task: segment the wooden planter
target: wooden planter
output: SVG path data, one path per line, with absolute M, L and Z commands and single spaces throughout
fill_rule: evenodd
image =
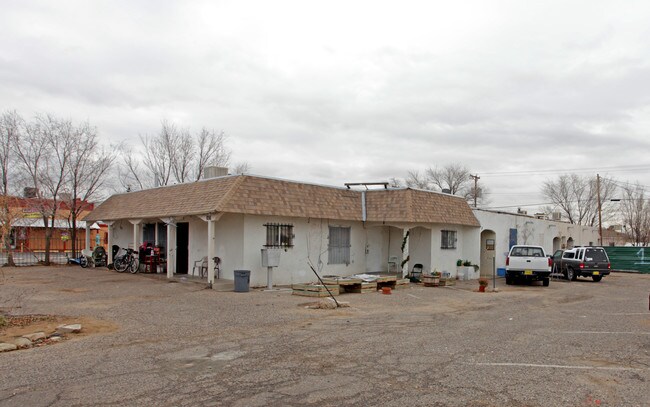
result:
M 431 287 L 435 287 L 439 286 L 440 282 L 440 277 L 438 276 L 422 275 L 422 279 L 424 286 Z

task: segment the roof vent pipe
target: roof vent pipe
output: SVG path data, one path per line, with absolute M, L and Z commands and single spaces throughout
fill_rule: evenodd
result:
M 361 195 L 362 213 L 362 221 L 365 222 L 367 218 L 366 205 L 366 192 L 362 190 Z

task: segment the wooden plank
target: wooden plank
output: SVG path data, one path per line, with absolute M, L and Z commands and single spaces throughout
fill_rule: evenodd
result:
M 361 293 L 376 292 L 377 290 L 377 283 L 372 282 L 368 282 L 368 283 L 365 282 L 360 284 L 351 286 L 346 286 L 345 288 L 345 292 L 348 293 Z
M 309 297 L 328 297 L 331 295 L 325 291 L 324 292 L 310 291 L 294 290 L 292 294 L 295 295 Z M 339 295 L 338 290 L 336 293 L 332 292 L 332 295 L 336 296 Z
M 398 279 L 394 288 L 397 289 L 405 288 L 410 287 L 410 280 L 408 279 Z
M 339 286 L 337 285 L 327 285 L 327 289 L 322 285 L 318 284 L 293 284 L 291 288 L 295 290 L 310 291 L 322 291 L 327 292 L 328 288 L 331 291 L 339 291 Z

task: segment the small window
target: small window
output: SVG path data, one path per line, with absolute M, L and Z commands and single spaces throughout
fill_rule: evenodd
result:
M 575 255 L 575 252 L 570 252 L 568 251 L 564 253 L 563 258 L 566 259 L 573 259 Z
M 456 249 L 457 235 L 457 231 L 443 230 L 441 232 L 441 249 Z
M 350 241 L 351 227 L 338 227 L 330 226 L 329 229 L 328 263 L 329 264 L 350 264 L 350 248 L 351 246 Z
M 265 224 L 266 230 L 266 242 L 265 247 L 286 248 L 293 247 L 293 240 L 294 236 L 293 231 L 293 225 L 289 224 Z

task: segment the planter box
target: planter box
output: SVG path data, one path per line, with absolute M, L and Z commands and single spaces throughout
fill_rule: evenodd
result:
M 432 276 L 424 275 L 422 277 L 422 281 L 424 285 L 424 286 L 431 287 L 436 287 L 440 285 L 440 277 L 436 276 Z

